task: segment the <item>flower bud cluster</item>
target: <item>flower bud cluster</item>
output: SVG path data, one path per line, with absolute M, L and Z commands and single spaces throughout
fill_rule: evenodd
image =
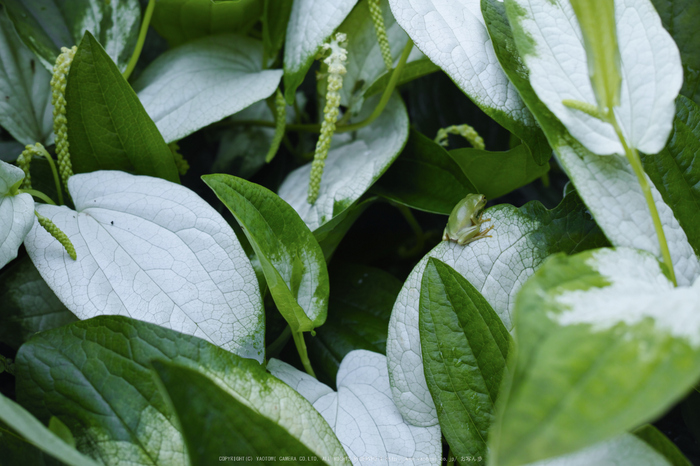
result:
M 179 174 L 183 176 L 186 174 L 190 167 L 183 155 L 179 152 L 180 148 L 176 142 L 171 142 L 168 146 L 172 152 L 175 164 Z
M 59 170 L 64 186 L 67 190 L 67 180 L 73 174 L 71 161 L 69 154 L 69 146 L 67 134 L 66 101 L 65 94 L 67 83 L 67 79 L 71 64 L 77 50 L 76 45 L 69 49 L 65 47 L 61 48 L 62 53 L 57 57 L 53 72 L 53 76 L 51 80 L 53 112 L 53 122 L 56 146 L 56 152 L 59 166 Z
M 324 119 L 321 126 L 321 133 L 317 143 L 311 170 L 307 201 L 311 204 L 315 202 L 318 196 L 325 163 L 336 126 L 336 122 L 339 116 L 340 96 L 339 92 L 342 88 L 343 80 L 342 76 L 347 72 L 345 65 L 347 58 L 347 51 L 344 47 L 347 39 L 346 35 L 338 32 L 329 44 L 324 44 L 323 49 L 332 51 L 324 61 L 328 66 L 328 81 L 324 114 Z
M 40 225 L 63 246 L 68 254 L 73 260 L 77 260 L 77 255 L 75 249 L 67 235 L 61 230 L 49 219 L 41 215 L 35 211 L 36 216 Z
M 380 3 L 381 0 L 369 0 L 369 7 L 370 15 L 372 19 L 381 53 L 387 69 L 390 70 L 393 68 L 393 63 L 390 45 L 388 39 L 386 29 L 383 18 Z
M 448 147 L 448 135 L 453 134 L 461 136 L 467 140 L 474 148 L 482 150 L 485 148 L 484 141 L 474 128 L 466 124 L 454 125 L 444 128 L 439 129 L 435 141 L 436 142 L 444 147 Z

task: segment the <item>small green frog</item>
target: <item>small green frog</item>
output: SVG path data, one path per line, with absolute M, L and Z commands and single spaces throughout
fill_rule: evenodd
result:
M 460 245 L 465 245 L 478 239 L 491 236 L 486 234 L 494 227 L 492 226 L 484 231 L 480 231 L 481 224 L 492 219 L 481 219 L 481 211 L 486 203 L 485 195 L 480 194 L 469 194 L 455 206 L 450 215 L 443 236 L 443 241 L 449 240 L 457 242 Z

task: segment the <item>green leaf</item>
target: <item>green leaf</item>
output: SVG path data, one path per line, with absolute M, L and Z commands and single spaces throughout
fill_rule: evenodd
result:
M 509 193 L 545 175 L 549 170 L 549 163 L 540 165 L 534 161 L 530 151 L 524 144 L 520 144 L 512 149 L 502 152 L 489 151 L 471 148 L 462 148 L 449 151 L 449 154 L 474 184 L 476 193 L 484 194 L 487 199 L 494 199 Z
M 420 331 L 423 366 L 429 390 L 436 406 L 442 432 L 450 446 L 451 452 L 458 457 L 471 456 L 487 456 L 487 435 L 494 417 L 494 406 L 506 366 L 506 360 L 512 341 L 500 318 L 480 293 L 462 276 L 451 267 L 434 258 L 430 258 L 423 273 L 420 295 Z
M 666 276 L 656 258 L 645 251 L 621 248 L 592 250 L 568 257 L 563 254 L 553 255 L 521 289 L 515 304 L 517 356 L 512 384 L 500 417 L 499 435 L 491 450 L 499 465 L 517 465 L 567 453 L 613 437 L 660 415 L 690 390 L 700 375 L 700 280 L 692 287 L 675 287 Z
M 288 103 L 293 103 L 297 88 L 303 81 L 305 76 L 314 60 L 316 54 L 321 46 L 343 21 L 355 5 L 358 0 L 338 0 L 331 2 L 324 0 L 296 0 L 293 5 L 287 29 L 284 56 L 284 79 L 285 97 Z
M 391 200 L 412 208 L 429 212 L 449 215 L 455 205 L 468 194 L 479 192 L 445 149 L 419 132 L 412 130 L 404 150 L 373 188 L 373 191 Z
M 216 3 L 205 0 L 158 0 L 151 22 L 154 29 L 173 47 L 206 36 L 227 33 L 234 33 L 245 34 L 261 17 L 263 10 L 263 3 L 258 0 L 244 0 Z
M 231 212 L 242 227 L 262 266 L 269 288 L 278 308 L 289 324 L 293 332 L 311 331 L 326 321 L 328 293 L 328 275 L 322 250 L 307 227 L 292 207 L 266 188 L 230 175 L 206 175 L 201 177 Z
M 662 21 L 663 26 L 672 36 L 679 49 L 684 73 L 684 81 L 680 92 L 700 106 L 700 37 L 697 33 L 697 25 L 700 20 L 700 4 L 693 0 L 651 0 Z
M 79 43 L 86 31 L 94 35 L 121 71 L 125 70 L 137 41 L 141 19 L 141 9 L 138 0 L 121 0 L 117 1 L 93 0 L 2 0 L 22 40 L 36 55 L 48 70 L 52 71 L 56 58 L 60 52 L 61 47 L 71 47 Z
M 293 0 L 264 0 L 264 7 L 262 19 L 263 27 L 263 32 L 262 32 L 264 48 L 264 54 L 266 59 L 274 59 L 281 48 L 285 38 L 287 26 L 290 16 L 293 3 Z
M 335 381 L 340 363 L 349 352 L 358 349 L 363 349 L 383 354 L 385 353 L 388 323 L 392 307 L 401 287 L 401 282 L 392 275 L 380 269 L 357 264 L 343 263 L 332 268 L 330 272 L 330 280 L 332 292 L 329 299 L 329 313 L 326 323 L 317 329 L 316 336 L 306 338 L 309 349 L 309 354 L 314 366 L 322 368 L 330 381 Z
M 4 422 L 0 421 L 0 449 L 3 455 L 3 461 L 10 465 L 19 464 L 23 464 L 37 466 L 45 466 L 45 457 L 43 452 L 29 443 L 10 429 Z
M 546 135 L 560 162 L 596 221 L 613 245 L 643 249 L 661 256 L 653 223 L 639 183 L 628 162 L 620 157 L 603 157 L 593 154 L 572 137 L 564 126 L 537 96 L 528 79 L 528 71 L 517 52 L 516 43 L 502 4 L 496 0 L 484 0 L 483 5 L 484 16 L 487 20 L 499 59 L 504 69 L 535 116 Z M 680 285 L 688 285 L 700 271 L 700 266 L 684 233 L 670 209 L 662 200 L 656 189 L 652 187 L 673 261 L 677 279 Z M 526 33 L 519 25 L 519 18 L 523 14 L 517 6 L 513 4 L 507 11 L 514 16 L 513 29 L 519 39 L 517 46 L 527 51 L 532 47 Z
M 370 124 L 350 134 L 346 133 L 335 134 L 326 162 L 318 197 L 314 204 L 309 204 L 307 200 L 308 187 L 311 169 L 311 163 L 302 166 L 288 174 L 279 189 L 279 196 L 294 208 L 310 229 L 315 230 L 331 220 L 356 202 L 389 167 L 399 155 L 405 144 L 409 134 L 409 123 L 406 108 L 399 95 L 395 92 L 388 102 L 382 114 Z M 359 115 L 350 121 L 357 122 L 368 117 L 379 100 L 379 96 L 375 96 L 364 105 Z
M 683 96 L 679 96 L 676 102 L 676 115 L 670 140 L 662 151 L 654 155 L 640 154 L 645 170 L 662 196 L 667 205 L 671 206 L 674 216 L 687 235 L 696 255 L 700 255 L 700 108 L 694 102 Z
M 71 65 L 66 91 L 66 115 L 69 127 L 68 138 L 74 173 L 90 172 L 104 169 L 128 171 L 138 174 L 159 177 L 179 183 L 179 176 L 172 154 L 155 125 L 144 109 L 135 93 L 105 51 L 90 33 L 86 32 Z
M 223 390 L 212 380 L 195 370 L 170 363 L 154 361 L 152 365 L 160 381 L 162 394 L 166 395 L 178 418 L 192 465 L 209 465 L 225 451 L 245 458 L 248 463 L 271 464 L 278 458 L 270 453 L 284 457 L 315 457 L 312 451 L 276 423 L 258 413 Z
M 252 104 L 268 97 L 277 89 L 283 70 L 263 70 L 263 43 L 257 40 L 231 34 L 222 34 L 214 37 L 204 37 L 166 52 L 153 61 L 133 85 L 143 106 L 156 124 L 165 141 L 169 143 L 180 139 L 208 125 L 240 111 Z
M 76 318 L 60 301 L 42 278 L 28 256 L 24 256 L 5 268 L 0 275 L 0 300 L 3 304 L 3 311 L 0 317 L 0 341 L 14 348 L 18 348 L 35 333 L 61 326 L 73 322 Z
M 635 436 L 642 440 L 667 459 L 672 466 L 691 466 L 692 463 L 687 459 L 676 445 L 666 436 L 651 424 L 647 424 L 633 431 Z
M 50 79 L 51 75 L 42 66 L 38 66 L 36 58 L 22 43 L 4 9 L 0 8 L 0 97 L 0 123 L 13 137 L 24 145 L 33 144 L 37 142 L 47 145 L 52 138 L 52 115 Z
M 423 52 L 435 63 L 443 69 L 463 92 L 490 117 L 521 139 L 529 147 L 536 163 L 543 164 L 551 157 L 544 137 L 535 120 L 504 72 L 494 51 L 494 47 L 479 7 L 479 0 L 470 0 L 463 2 L 436 3 L 428 0 L 418 0 L 411 2 L 400 0 L 390 0 L 389 4 L 398 22 Z
M 21 348 L 17 356 L 17 392 L 20 402 L 41 420 L 47 421 L 53 414 L 70 428 L 81 450 L 109 464 L 122 464 L 128 461 L 138 464 L 186 464 L 186 452 L 175 414 L 160 394 L 149 367 L 152 360 L 168 361 L 198 371 L 216 382 L 218 386 L 239 401 L 287 431 L 319 456 L 344 456 L 344 451 L 328 425 L 313 407 L 292 389 L 267 373 L 255 360 L 241 358 L 201 339 L 155 325 L 121 316 L 102 316 L 38 334 Z M 236 454 L 233 450 L 218 454 Z
M 98 463 L 80 453 L 66 443 L 52 432 L 21 406 L 0 393 L 0 419 L 3 421 L 24 438 L 28 442 L 44 452 L 72 466 L 97 466 Z M 8 434 L 2 432 L 3 437 Z
M 421 369 L 422 357 L 419 327 L 419 302 L 421 278 L 429 257 L 433 257 L 446 263 L 467 279 L 484 297 L 509 330 L 513 329 L 512 316 L 515 297 L 520 287 L 550 254 L 557 252 L 571 253 L 607 245 L 607 241 L 576 194 L 568 193 L 557 208 L 548 211 L 540 202 L 530 202 L 519 208 L 504 204 L 487 209 L 482 217 L 492 219 L 482 225 L 482 229 L 494 226 L 487 237 L 463 246 L 451 241 L 442 241 L 416 265 L 407 278 L 393 308 L 387 340 L 387 355 L 394 399 L 403 416 L 414 425 L 432 425 L 438 423 L 437 412 Z
M 56 416 L 52 416 L 49 421 L 49 430 L 59 437 L 66 443 L 71 446 L 75 448 L 76 444 L 75 440 L 69 428 L 61 421 Z

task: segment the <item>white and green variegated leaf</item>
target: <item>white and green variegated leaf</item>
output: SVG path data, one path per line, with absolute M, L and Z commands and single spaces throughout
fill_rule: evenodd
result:
M 107 314 L 126 315 L 200 337 L 242 356 L 263 360 L 263 309 L 257 281 L 250 263 L 230 226 L 211 206 L 187 188 L 158 178 L 132 175 L 116 171 L 99 171 L 71 176 L 67 186 L 77 210 L 61 206 L 39 205 L 37 211 L 51 220 L 69 237 L 77 252 L 77 261 L 70 259 L 61 245 L 42 228 L 35 226 L 26 237 L 25 246 L 39 272 L 66 307 L 81 319 Z
M 383 59 L 376 32 L 369 10 L 370 0 L 361 0 L 344 22 L 339 26 L 338 30 L 347 34 L 348 39 L 347 48 L 349 58 L 346 66 L 347 72 L 343 77 L 343 86 L 340 92 L 342 105 L 349 107 L 350 111 L 358 112 L 364 102 L 365 94 L 378 79 L 387 73 L 387 69 Z M 395 67 L 401 54 L 409 39 L 407 35 L 396 22 L 390 8 L 386 2 L 379 2 L 394 65 Z M 426 57 L 414 46 L 407 60 L 406 67 L 412 67 L 408 64 L 422 60 L 427 61 Z
M 700 278 L 691 286 L 674 287 L 656 258 L 647 252 L 628 248 L 590 250 L 573 256 L 559 254 L 551 257 L 522 288 L 517 298 L 515 310 L 518 351 L 512 383 L 499 419 L 498 441 L 491 449 L 499 465 L 512 466 L 569 453 L 616 436 L 659 416 L 690 390 L 700 375 Z
M 442 463 L 440 426 L 420 427 L 411 425 L 403 419 L 392 398 L 385 356 L 380 354 L 364 350 L 355 350 L 346 355 L 339 368 L 336 381 L 337 392 L 309 375 L 300 371 L 286 363 L 275 359 L 270 360 L 267 367 L 270 372 L 296 390 L 316 408 L 330 425 L 355 466 L 376 464 L 377 458 L 382 458 L 389 463 L 438 465 Z
M 419 262 L 409 275 L 394 305 L 390 322 L 387 343 L 387 357 L 394 400 L 405 419 L 415 425 L 426 426 L 438 424 L 437 413 L 424 376 L 419 327 L 419 309 L 421 278 L 429 258 L 433 257 L 450 266 L 467 279 L 476 290 L 481 293 L 501 319 L 508 331 L 513 327 L 512 315 L 515 296 L 522 285 L 535 271 L 546 257 L 555 252 L 569 253 L 603 245 L 605 240 L 576 195 L 569 194 L 557 208 L 548 211 L 540 203 L 532 202 L 519 209 L 505 204 L 488 209 L 483 216 L 492 220 L 481 227 L 494 226 L 487 237 L 463 246 L 453 242 L 441 242 Z
M 561 101 L 568 99 L 584 102 L 598 107 L 590 80 L 586 54 L 581 32 L 572 7 L 568 0 L 553 2 L 542 0 L 531 2 L 523 0 L 506 0 L 506 6 L 518 49 L 529 71 L 530 82 L 538 97 L 587 149 L 597 154 L 623 154 L 623 148 L 612 126 L 582 111 L 566 107 Z M 620 94 L 620 106 L 613 109 L 629 145 L 646 153 L 657 153 L 663 148 L 670 132 L 675 111 L 674 101 L 682 85 L 683 75 L 679 51 L 672 38 L 664 29 L 650 0 L 615 0 L 615 17 L 620 55 L 622 80 Z
M 351 136 L 347 134 L 336 134 L 326 161 L 318 197 L 314 204 L 307 203 L 307 192 L 311 169 L 311 162 L 291 172 L 283 182 L 279 190 L 279 196 L 292 206 L 312 231 L 317 229 L 357 201 L 388 168 L 402 150 L 409 134 L 407 111 L 401 99 L 396 93 L 389 101 L 383 112 L 373 123 L 358 130 Z M 355 121 L 361 121 L 369 116 L 380 98 L 376 96 L 368 100 Z
M 526 466 L 584 466 L 613 464 L 617 466 L 672 466 L 669 462 L 659 453 L 646 443 L 634 435 L 630 434 L 623 434 L 610 440 L 598 443 L 574 453 L 555 458 L 530 463 Z
M 303 397 L 271 375 L 255 360 L 242 358 L 201 339 L 152 324 L 121 316 L 101 316 L 40 333 L 23 345 L 17 357 L 18 398 L 23 405 L 41 421 L 55 416 L 62 420 L 73 432 L 80 450 L 109 464 L 187 464 L 186 444 L 173 411 L 163 398 L 154 381 L 150 366 L 152 361 L 166 362 L 198 371 L 238 401 L 279 426 L 320 457 L 337 457 L 329 464 L 340 464 L 345 456 L 343 449 L 325 420 Z M 228 434 L 218 436 L 224 445 Z M 54 383 L 66 379 L 72 383 Z
M 333 1 L 321 0 L 295 0 L 292 9 L 287 28 L 284 55 L 284 76 L 285 96 L 288 102 L 292 103 L 297 87 L 301 84 L 319 49 L 348 15 L 358 0 L 337 0 Z
M 461 90 L 467 94 L 480 108 L 499 123 L 516 134 L 533 131 L 537 127 L 535 120 L 506 76 L 498 60 L 482 14 L 479 0 L 388 0 L 397 22 L 408 34 L 420 50 L 432 61 L 445 71 Z
M 143 73 L 133 86 L 146 111 L 156 124 L 167 143 L 178 140 L 208 125 L 240 111 L 252 104 L 268 97 L 276 90 L 282 75 L 282 70 L 262 70 L 263 45 L 261 41 L 231 34 L 226 34 L 201 38 L 166 52 L 157 58 Z
M 17 257 L 17 251 L 34 224 L 34 201 L 30 194 L 18 193 L 18 188 L 25 176 L 24 172 L 19 168 L 0 160 L 0 268 L 4 267 L 7 263 Z
M 0 125 L 8 131 L 13 137 L 24 145 L 40 142 L 48 145 L 52 137 L 52 120 L 51 89 L 49 85 L 51 75 L 38 61 L 22 42 L 16 32 L 12 23 L 3 8 L 0 12 L 0 95 L 4 96 L 0 101 Z

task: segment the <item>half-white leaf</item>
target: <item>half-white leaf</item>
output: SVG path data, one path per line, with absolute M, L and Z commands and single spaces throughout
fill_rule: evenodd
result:
M 245 357 L 263 360 L 264 319 L 261 298 L 254 271 L 232 229 L 216 211 L 189 189 L 161 179 L 112 171 L 99 171 L 70 177 L 68 187 L 77 210 L 45 205 L 37 206 L 38 212 L 50 219 L 70 238 L 77 252 L 77 261 L 71 260 L 59 243 L 40 227 L 34 227 L 26 237 L 25 245 L 32 260 L 43 277 L 59 298 L 81 320 L 106 314 L 123 315 L 164 326 L 180 332 L 197 336 Z
M 519 51 L 528 68 L 531 85 L 540 99 L 562 122 L 575 138 L 595 154 L 623 154 L 623 149 L 611 125 L 603 122 L 581 111 L 564 106 L 561 102 L 568 98 L 597 106 L 592 86 L 589 78 L 587 60 L 581 32 L 572 7 L 568 0 L 553 2 L 546 0 L 506 0 L 508 15 L 512 25 Z M 615 0 L 615 18 L 620 51 L 622 80 L 620 106 L 615 108 L 615 113 L 629 145 L 647 153 L 657 153 L 664 147 L 670 132 L 675 111 L 674 101 L 682 85 L 683 75 L 679 51 L 671 36 L 665 30 L 650 0 Z
M 383 112 L 373 123 L 359 130 L 350 137 L 346 134 L 334 135 L 332 147 L 328 154 L 317 200 L 314 204 L 307 203 L 307 192 L 311 168 L 311 162 L 290 173 L 280 187 L 278 195 L 292 206 L 312 231 L 329 221 L 358 200 L 387 169 L 400 153 L 408 137 L 408 116 L 404 104 L 396 93 L 391 98 Z M 367 118 L 377 104 L 379 95 L 367 101 L 358 117 L 357 122 Z
M 143 73 L 133 86 L 145 109 L 154 121 L 167 143 L 183 138 L 201 128 L 238 112 L 252 104 L 269 96 L 275 91 L 282 75 L 282 70 L 262 70 L 263 45 L 261 41 L 231 34 L 201 38 L 166 52 L 157 58 Z
M 392 398 L 385 356 L 365 350 L 356 350 L 347 354 L 340 365 L 337 376 L 337 392 L 308 375 L 279 360 L 271 359 L 267 367 L 270 372 L 296 390 L 317 409 L 333 429 L 354 465 L 376 464 L 379 459 L 385 464 L 441 464 L 441 436 L 439 426 L 425 427 L 412 426 L 403 419 Z
M 18 249 L 34 223 L 34 202 L 31 195 L 25 193 L 17 194 L 17 188 L 24 178 L 24 172 L 19 168 L 0 160 L 0 268 L 4 267 L 7 263 L 16 258 Z
M 508 79 L 499 63 L 481 11 L 480 0 L 388 0 L 397 23 L 405 30 L 420 50 L 431 60 L 446 72 L 459 87 L 464 92 L 489 115 L 506 126 L 505 121 L 510 120 L 526 126 L 536 126 L 535 120 L 524 104 L 515 88 Z

